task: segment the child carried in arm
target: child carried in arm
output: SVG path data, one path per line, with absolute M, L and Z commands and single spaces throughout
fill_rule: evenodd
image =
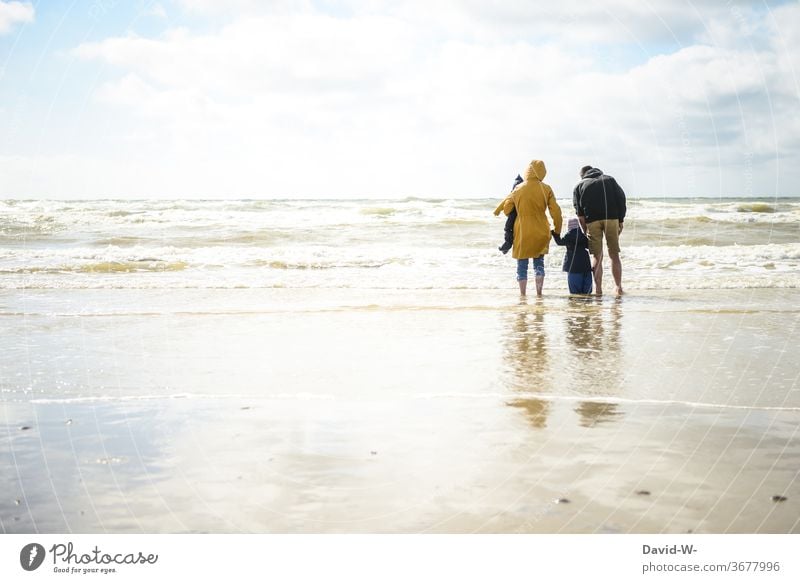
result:
M 517 215 L 516 207 L 508 214 L 504 229 L 504 243 L 497 248 L 505 255 L 513 246 L 513 239 L 514 225 Z M 511 193 L 523 181 L 522 177 L 518 174 L 515 180 Z M 499 215 L 503 208 L 504 202 L 501 203 L 494 212 L 495 216 Z

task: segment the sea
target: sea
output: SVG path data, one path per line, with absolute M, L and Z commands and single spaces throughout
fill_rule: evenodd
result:
M 570 296 L 561 267 L 565 249 L 551 244 L 543 297 L 520 297 L 512 258 L 499 252 L 505 218 L 492 215 L 498 200 L 408 198 L 397 200 L 10 200 L 0 201 L 0 533 L 376 533 L 800 533 L 800 380 L 797 369 L 800 322 L 800 198 L 631 199 L 621 239 L 624 295 Z M 571 216 L 571 201 L 563 201 L 564 217 Z
M 0 289 L 173 288 L 328 288 L 373 290 L 458 289 L 503 290 L 514 277 L 514 261 L 497 250 L 503 239 L 503 219 L 492 215 L 497 200 L 408 198 L 399 200 L 111 200 L 74 201 L 8 200 L 0 201 Z M 631 199 L 621 243 L 626 287 L 633 290 L 677 289 L 797 288 L 800 284 L 800 198 L 741 199 Z M 564 251 L 553 244 L 546 259 L 553 285 L 566 288 L 559 271 Z M 560 201 L 565 218 L 572 215 L 571 201 Z

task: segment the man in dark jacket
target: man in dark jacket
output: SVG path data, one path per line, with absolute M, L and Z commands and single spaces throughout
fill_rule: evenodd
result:
M 612 265 L 612 273 L 616 286 L 617 295 L 622 294 L 622 267 L 620 257 L 619 236 L 622 232 L 626 211 L 626 200 L 625 193 L 612 176 L 604 175 L 601 170 L 585 165 L 580 172 L 581 180 L 575 187 L 573 193 L 573 203 L 581 225 L 589 240 L 589 251 L 592 256 L 592 267 L 597 295 L 602 295 L 602 283 L 603 269 L 602 262 L 603 240 L 604 236 L 608 248 L 608 252 Z

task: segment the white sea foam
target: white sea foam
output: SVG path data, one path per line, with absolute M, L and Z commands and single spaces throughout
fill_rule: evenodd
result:
M 497 289 L 513 276 L 514 261 L 495 250 L 502 240 L 503 218 L 491 215 L 497 200 L 437 200 L 410 198 L 401 200 L 339 201 L 0 201 L 0 289 L 125 288 L 302 288 L 306 287 L 428 289 Z M 747 200 L 631 200 L 623 241 L 623 260 L 629 289 L 676 288 L 800 287 L 799 201 L 795 199 Z M 558 275 L 564 251 L 553 244 L 545 262 L 551 275 Z M 563 200 L 565 216 L 570 214 L 571 201 Z

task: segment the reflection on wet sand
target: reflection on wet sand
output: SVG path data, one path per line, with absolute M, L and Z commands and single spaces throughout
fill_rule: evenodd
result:
M 567 329 L 566 336 L 568 344 L 574 348 L 574 362 L 568 367 L 576 372 L 575 378 L 583 381 L 582 386 L 592 388 L 602 388 L 604 394 L 617 393 L 622 375 L 620 368 L 620 335 L 622 312 L 620 298 L 615 298 L 610 305 L 607 321 L 603 312 L 587 312 L 587 301 L 602 308 L 602 301 L 598 298 L 570 298 L 570 306 L 566 322 Z M 621 414 L 618 404 L 593 401 L 582 401 L 574 408 L 580 417 L 579 424 L 583 427 L 592 427 L 598 424 L 616 420 Z M 581 387 L 574 387 L 578 392 Z
M 580 416 L 579 424 L 583 427 L 592 427 L 598 424 L 616 420 L 622 414 L 619 409 L 619 405 L 615 403 L 607 403 L 587 401 L 581 401 L 575 409 Z
M 538 429 L 545 428 L 552 406 L 552 396 L 606 396 L 618 394 L 624 375 L 621 364 L 621 333 L 622 310 L 621 299 L 615 299 L 609 304 L 599 298 L 570 297 L 564 311 L 545 305 L 539 301 L 532 305 L 522 302 L 510 322 L 511 331 L 505 352 L 508 370 L 512 377 L 509 383 L 514 391 L 526 395 L 510 401 L 509 405 L 521 409 L 532 426 Z M 618 419 L 621 414 L 618 404 L 599 401 L 595 398 L 577 403 L 576 409 L 581 427 L 590 427 Z M 541 394 L 545 398 L 536 398 L 533 394 Z M 563 334 L 557 333 L 563 324 Z
M 752 293 L 740 294 L 735 313 L 704 310 L 720 301 L 715 294 L 698 303 L 627 296 L 621 302 L 552 296 L 498 309 L 379 309 L 299 313 L 197 315 L 142 319 L 131 329 L 128 317 L 7 317 L 12 338 L 27 337 L 31 358 L 22 359 L 18 340 L 0 359 L 0 371 L 8 381 L 0 397 L 0 532 L 274 532 L 439 532 L 646 532 L 650 533 L 799 532 L 800 484 L 798 479 L 800 404 L 796 374 L 797 312 L 754 308 Z M 141 337 L 158 339 L 163 326 L 176 333 L 136 357 Z M 81 346 L 68 367 L 54 349 L 59 344 Z M 760 297 L 780 308 L 787 300 L 771 293 Z M 29 369 L 41 374 L 40 384 L 28 389 Z M 86 378 L 86 370 L 114 373 Z
M 514 316 L 512 329 L 513 333 L 509 334 L 510 341 L 505 351 L 506 358 L 509 362 L 514 377 L 512 381 L 514 390 L 525 393 L 548 393 L 550 389 L 550 376 L 548 353 L 548 338 L 544 320 L 545 308 L 539 300 L 532 308 L 523 300 Z M 536 428 L 541 429 L 546 427 L 551 404 L 548 400 L 527 397 L 513 400 L 507 404 L 521 409 L 530 423 Z
M 622 313 L 621 300 L 616 299 L 608 306 L 604 305 L 602 300 L 595 298 L 569 298 L 569 302 L 564 320 L 566 327 L 565 336 L 569 358 L 567 365 L 574 375 L 585 386 L 609 388 L 618 385 L 619 376 L 620 336 Z

